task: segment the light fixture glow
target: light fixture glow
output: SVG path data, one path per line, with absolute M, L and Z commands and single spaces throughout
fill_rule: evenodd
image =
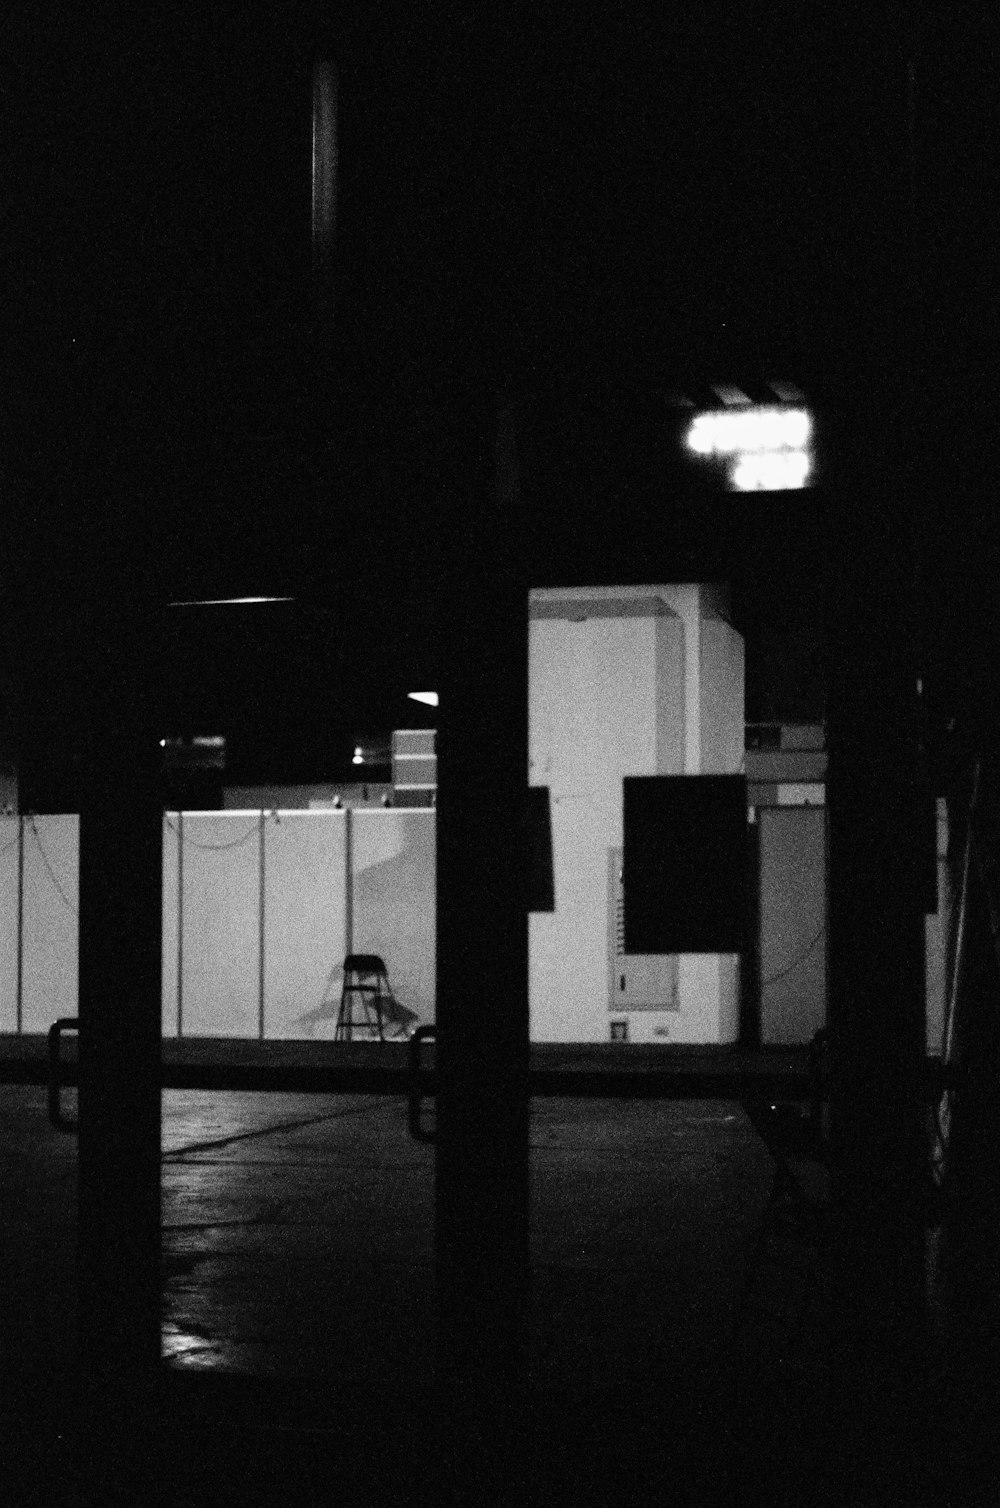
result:
M 810 447 L 814 423 L 809 412 L 801 407 L 761 407 L 745 405 L 698 414 L 692 419 L 684 438 L 690 452 L 708 461 L 726 461 L 729 488 L 739 491 L 772 491 L 801 489 L 808 485 L 814 467 Z
M 249 596 L 218 599 L 195 599 L 170 602 L 169 606 L 173 608 L 195 606 L 226 605 L 250 605 L 285 602 L 291 602 L 295 600 L 292 596 Z
M 364 756 L 361 746 L 356 746 L 354 752 L 352 763 L 355 765 L 360 765 L 364 763 Z
M 731 485 L 738 491 L 766 490 L 771 491 L 800 489 L 804 487 L 810 471 L 810 459 L 805 451 L 754 452 L 740 455 L 730 473 Z
M 770 452 L 788 449 L 801 449 L 809 440 L 812 430 L 812 422 L 808 411 L 796 408 L 747 408 L 699 414 L 692 421 L 686 436 L 687 446 L 696 454 L 705 456 L 742 454 L 748 452 Z
M 714 420 L 716 416 L 709 414 L 703 414 L 697 416 L 691 423 L 686 437 L 689 448 L 697 454 L 704 455 L 710 455 L 714 448 Z
M 433 707 L 439 707 L 439 693 L 431 691 L 408 692 L 408 698 L 420 703 Z

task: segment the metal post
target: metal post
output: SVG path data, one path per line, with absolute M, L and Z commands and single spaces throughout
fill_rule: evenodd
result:
M 345 911 L 344 934 L 344 958 L 348 956 L 354 951 L 353 940 L 354 931 L 353 920 L 353 887 L 354 883 L 353 868 L 353 838 L 352 811 L 350 806 L 345 806 Z

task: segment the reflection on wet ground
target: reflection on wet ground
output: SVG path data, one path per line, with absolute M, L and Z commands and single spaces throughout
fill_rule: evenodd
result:
M 825 1296 L 816 1243 L 786 1228 L 759 1240 L 772 1174 L 771 1159 L 736 1102 L 536 1098 L 531 1121 L 532 1233 L 532 1382 L 535 1393 L 534 1501 L 557 1503 L 599 1481 L 642 1502 L 639 1483 L 696 1473 L 693 1465 L 724 1441 L 733 1489 L 744 1463 L 775 1501 L 834 1501 L 840 1449 L 824 1427 Z M 405 1102 L 395 1096 L 168 1090 L 163 1093 L 163 1357 L 167 1375 L 204 1379 L 308 1379 L 371 1402 L 372 1427 L 384 1442 L 397 1422 L 422 1416 L 433 1345 L 433 1149 L 409 1137 Z M 76 1138 L 47 1124 L 44 1088 L 4 1084 L 0 1089 L 0 1192 L 3 1204 L 3 1416 L 11 1439 L 32 1415 L 52 1415 L 54 1377 L 67 1375 L 74 1352 Z M 289 1450 L 318 1493 L 343 1469 L 344 1441 L 300 1429 L 294 1447 L 269 1443 L 273 1462 Z M 218 1428 L 201 1434 L 192 1422 L 190 1451 L 225 1457 Z M 45 1457 L 56 1470 L 65 1435 L 55 1427 Z M 245 1484 L 243 1502 L 267 1501 L 260 1476 Z M 230 1478 L 238 1469 L 240 1428 L 230 1426 Z M 818 1471 L 835 1484 L 828 1499 L 815 1487 Z M 191 1453 L 169 1451 L 179 1473 Z M 952 1418 L 965 1418 L 958 1393 Z

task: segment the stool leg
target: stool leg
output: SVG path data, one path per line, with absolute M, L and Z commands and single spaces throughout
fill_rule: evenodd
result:
M 352 1025 L 350 1009 L 348 1005 L 351 993 L 345 981 L 342 993 L 334 1037 L 334 1041 L 352 1041 Z

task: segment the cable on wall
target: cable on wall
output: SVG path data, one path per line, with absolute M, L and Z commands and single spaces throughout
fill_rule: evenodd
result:
M 35 842 L 50 879 L 53 885 L 66 907 L 74 916 L 78 915 L 78 909 L 67 896 L 48 859 L 36 823 L 34 814 L 29 814 L 29 822 Z
M 779 980 L 792 972 L 806 960 L 826 932 L 825 923 L 818 931 L 801 953 L 790 963 L 780 970 L 761 980 L 761 989 Z
M 168 816 L 166 822 L 171 831 L 178 833 L 184 845 L 203 851 L 223 851 L 239 847 L 247 843 L 261 831 L 259 818 L 247 833 L 236 839 L 220 843 L 210 843 L 200 842 L 184 835 Z

